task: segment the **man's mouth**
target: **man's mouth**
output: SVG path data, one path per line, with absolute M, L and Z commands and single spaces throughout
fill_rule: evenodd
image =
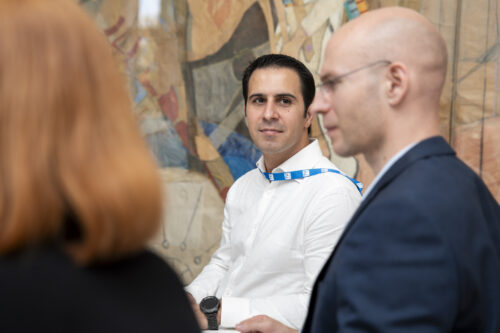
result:
M 333 125 L 328 125 L 330 126 L 325 126 L 326 131 L 329 133 L 331 133 L 337 130 L 338 128 L 337 126 Z
M 259 129 L 259 133 L 260 132 L 267 135 L 271 135 L 278 134 L 284 131 L 274 128 L 261 128 L 263 129 Z

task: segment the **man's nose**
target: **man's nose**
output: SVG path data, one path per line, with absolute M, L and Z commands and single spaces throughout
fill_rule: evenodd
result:
M 266 104 L 265 106 L 263 118 L 267 120 L 277 119 L 279 117 L 278 112 L 275 105 L 274 104 L 270 99 Z
M 317 91 L 310 107 L 310 111 L 313 115 L 316 114 L 322 114 L 328 112 L 330 108 L 330 105 L 323 95 L 320 91 Z

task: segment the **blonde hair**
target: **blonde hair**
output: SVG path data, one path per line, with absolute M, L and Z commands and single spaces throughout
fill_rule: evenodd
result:
M 117 67 L 107 40 L 84 11 L 72 0 L 1 0 L 0 5 L 0 255 L 22 248 L 54 240 L 62 240 L 63 246 L 76 261 L 83 264 L 114 259 L 143 248 L 147 240 L 156 232 L 161 216 L 161 187 L 155 164 L 140 134 L 130 104 L 125 82 Z M 73 219 L 80 233 L 78 239 L 69 239 L 63 235 Z

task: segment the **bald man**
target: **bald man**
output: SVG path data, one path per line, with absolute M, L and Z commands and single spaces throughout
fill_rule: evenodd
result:
M 365 193 L 362 203 L 352 218 L 333 253 L 321 271 L 315 283 L 303 332 L 483 332 L 500 332 L 500 207 L 479 177 L 457 158 L 453 150 L 439 134 L 439 102 L 447 68 L 447 55 L 444 41 L 432 24 L 416 12 L 402 8 L 385 8 L 367 13 L 346 24 L 334 34 L 327 46 L 321 72 L 321 92 L 316 95 L 311 109 L 321 115 L 335 150 L 339 155 L 346 156 L 362 153 L 377 176 Z M 253 331 L 271 333 L 294 331 L 264 316 L 258 316 L 241 323 L 236 328 L 243 332 Z

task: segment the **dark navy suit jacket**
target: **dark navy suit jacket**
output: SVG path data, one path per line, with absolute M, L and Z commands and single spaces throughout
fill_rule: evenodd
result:
M 312 293 L 309 310 L 302 333 L 353 332 L 468 332 L 481 333 L 500 332 L 500 207 L 479 177 L 456 157 L 451 147 L 440 137 L 434 137 L 421 142 L 411 149 L 389 169 L 364 200 L 349 223 L 335 250 L 319 274 Z

